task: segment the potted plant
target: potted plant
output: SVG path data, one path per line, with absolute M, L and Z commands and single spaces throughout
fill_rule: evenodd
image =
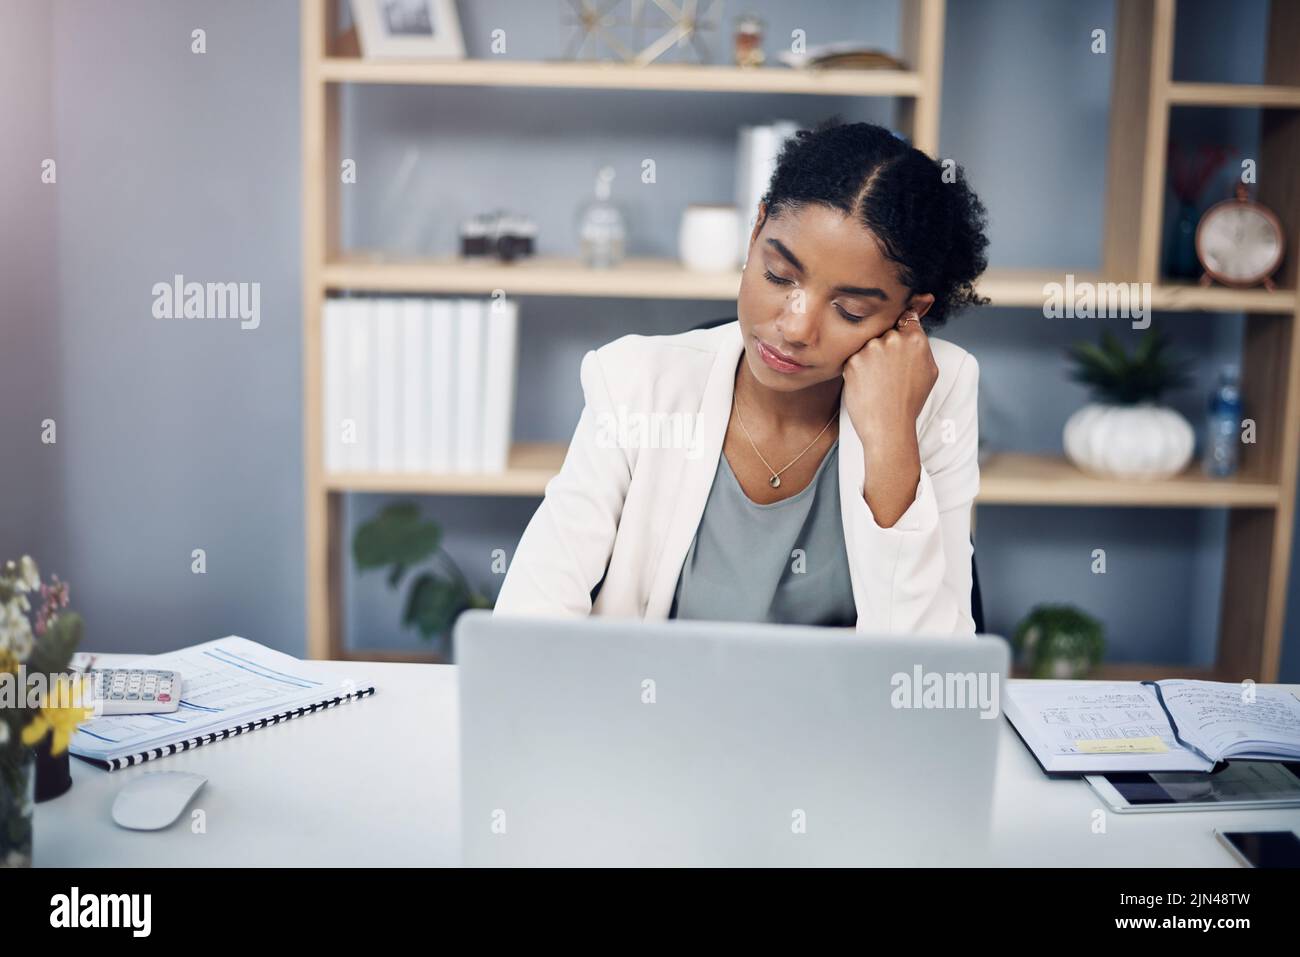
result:
M 35 799 L 61 793 L 71 785 L 67 748 L 74 730 L 90 715 L 88 681 L 65 673 L 83 632 L 82 619 L 67 609 L 70 587 L 55 576 L 47 584 L 41 581 L 38 568 L 29 555 L 7 563 L 0 572 L 0 866 L 30 866 L 32 853 L 32 818 Z
M 1188 465 L 1194 451 L 1195 435 L 1192 426 L 1179 412 L 1159 402 L 1166 390 L 1185 386 L 1190 379 L 1182 362 L 1170 359 L 1165 353 L 1166 341 L 1153 328 L 1144 336 L 1131 357 L 1110 331 L 1103 334 L 1100 345 L 1081 341 L 1068 349 L 1074 364 L 1071 379 L 1091 385 L 1095 399 L 1071 415 L 1064 426 L 1063 443 L 1067 457 L 1081 470 L 1109 478 L 1158 479 L 1176 475 Z
M 1032 678 L 1082 679 L 1090 676 L 1102 660 L 1105 648 L 1104 631 L 1099 621 L 1071 605 L 1037 605 L 1017 626 L 1012 642 L 1019 660 Z
M 436 564 L 414 576 L 408 591 L 402 617 L 403 626 L 416 627 L 425 640 L 446 633 L 462 611 L 472 608 L 491 608 L 493 603 L 470 584 L 461 570 L 441 546 L 442 531 L 436 523 L 423 519 L 415 503 L 401 503 L 385 507 L 379 515 L 358 527 L 352 542 L 353 557 L 359 569 L 387 568 L 389 588 L 397 589 L 408 570 L 432 558 Z

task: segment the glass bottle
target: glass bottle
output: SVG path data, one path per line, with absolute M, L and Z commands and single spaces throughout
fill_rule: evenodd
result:
M 613 166 L 605 165 L 598 172 L 595 187 L 595 197 L 580 209 L 578 223 L 580 258 L 585 265 L 594 268 L 610 268 L 618 265 L 623 259 L 626 230 L 623 214 L 611 200 L 614 171 Z
M 1221 368 L 1216 389 L 1211 394 L 1208 405 L 1206 441 L 1203 459 L 1203 467 L 1206 474 L 1212 477 L 1225 478 L 1235 474 L 1238 466 L 1242 412 L 1238 367 L 1232 363 Z

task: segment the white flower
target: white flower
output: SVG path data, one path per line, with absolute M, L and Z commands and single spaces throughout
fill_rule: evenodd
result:
M 0 604 L 0 652 L 11 650 L 13 645 L 13 635 L 16 631 L 17 626 L 14 620 L 16 612 L 16 600 L 12 600 L 8 603 Z
M 31 653 L 33 645 L 33 637 L 29 619 L 20 611 L 17 600 L 12 600 L 0 610 L 0 650 L 10 650 L 15 654 L 20 662 L 25 662 Z
M 40 580 L 39 571 L 33 559 L 28 555 L 23 555 L 19 562 L 16 586 L 19 591 L 37 591 L 40 587 Z
M 11 648 L 20 663 L 27 662 L 33 649 L 34 639 L 30 623 L 24 615 L 19 618 L 20 624 L 11 643 Z
M 6 746 L 10 738 L 10 731 L 8 723 L 4 721 L 0 721 L 0 747 Z

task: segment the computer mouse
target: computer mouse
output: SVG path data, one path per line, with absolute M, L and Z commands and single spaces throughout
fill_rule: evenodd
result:
M 124 828 L 140 830 L 155 830 L 165 828 L 174 822 L 207 779 L 203 775 L 177 771 L 148 772 L 125 784 L 119 792 L 113 804 L 112 815 L 115 822 Z

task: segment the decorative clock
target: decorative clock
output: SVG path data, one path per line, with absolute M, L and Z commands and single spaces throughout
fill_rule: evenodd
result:
M 1285 236 L 1278 216 L 1265 206 L 1248 198 L 1245 185 L 1238 184 L 1235 197 L 1212 205 L 1200 219 L 1195 236 L 1196 254 L 1204 270 L 1200 284 L 1209 286 L 1213 280 L 1234 288 L 1247 288 L 1262 285 L 1271 292 L 1275 287 L 1271 278 L 1281 265 L 1285 249 Z

